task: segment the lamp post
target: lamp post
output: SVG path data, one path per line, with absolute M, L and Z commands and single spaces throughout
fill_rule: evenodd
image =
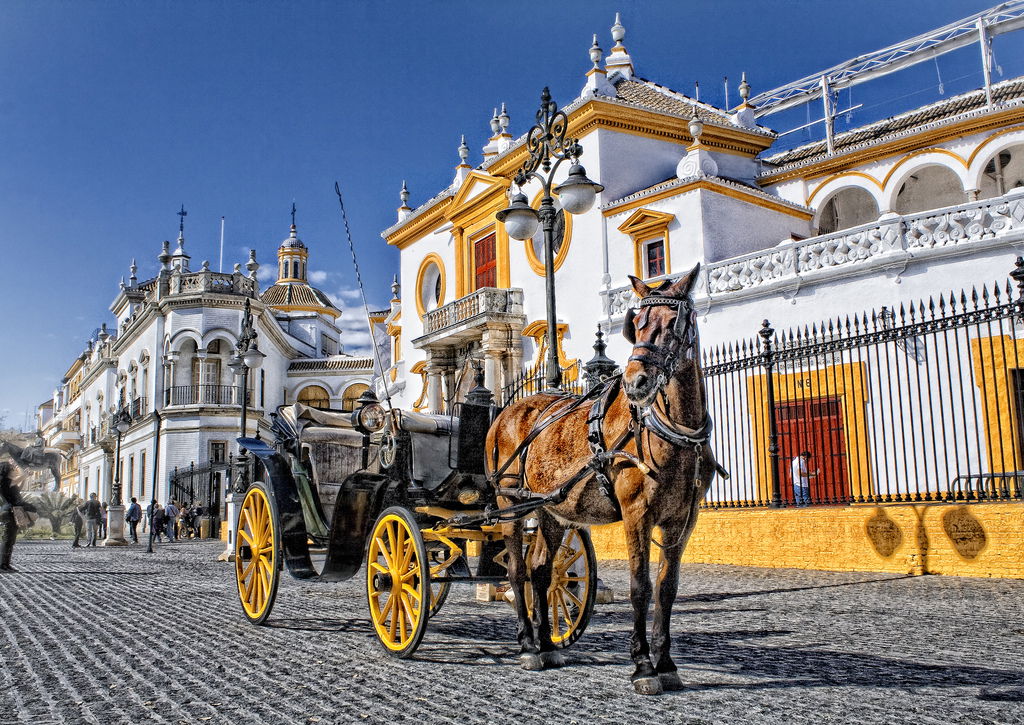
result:
M 247 399 L 249 371 L 260 368 L 266 355 L 257 348 L 257 333 L 254 327 L 249 298 L 246 297 L 244 304 L 240 334 L 235 346 L 235 353 L 229 361 L 228 365 L 241 382 L 240 391 L 241 417 L 240 424 L 240 437 L 244 438 L 247 434 Z M 217 559 L 225 561 L 233 561 L 234 540 L 237 530 L 237 506 L 248 485 L 247 474 L 248 458 L 246 450 L 240 446 L 236 461 L 237 471 L 233 477 L 231 491 L 226 497 L 227 509 L 228 537 L 226 549 Z
M 528 132 L 526 141 L 529 157 L 517 173 L 514 180 L 520 191 L 511 198 L 509 207 L 497 213 L 497 220 L 504 223 L 510 237 L 524 242 L 534 236 L 539 226 L 543 229 L 547 324 L 546 384 L 549 389 L 558 389 L 561 384 L 561 371 L 557 356 L 557 323 L 554 278 L 554 266 L 553 233 L 557 214 L 552 194 L 558 195 L 563 211 L 574 215 L 586 213 L 592 206 L 598 193 L 603 190 L 603 186 L 587 178 L 585 169 L 578 163 L 583 150 L 576 138 L 566 138 L 568 119 L 552 99 L 549 90 L 546 86 L 542 91 L 540 107 L 536 114 L 537 122 Z M 521 190 L 531 179 L 538 181 L 543 189 L 539 210 L 534 210 Z M 557 187 L 552 188 L 555 173 L 565 160 L 571 161 L 567 179 Z
M 122 395 L 119 406 L 119 410 L 114 415 L 113 423 L 116 433 L 116 443 L 111 498 L 108 504 L 107 521 L 107 538 L 102 542 L 102 546 L 124 546 L 128 543 L 124 536 L 124 509 L 122 494 L 121 471 L 121 439 L 130 427 L 131 418 L 124 406 Z

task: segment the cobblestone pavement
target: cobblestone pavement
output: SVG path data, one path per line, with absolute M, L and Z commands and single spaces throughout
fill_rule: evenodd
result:
M 16 574 L 0 575 L 0 722 L 50 723 L 326 723 L 330 722 L 575 723 L 1024 723 L 1024 581 L 817 572 L 686 565 L 674 618 L 674 654 L 687 690 L 654 698 L 635 696 L 629 683 L 627 574 L 621 564 L 603 564 L 600 574 L 619 594 L 614 604 L 599 605 L 588 631 L 568 653 L 566 668 L 531 674 L 518 668 L 514 648 L 514 614 L 505 603 L 475 603 L 470 586 L 457 587 L 430 627 L 415 660 L 398 661 L 382 653 L 368 625 L 361 576 L 342 584 L 303 583 L 285 576 L 269 626 L 253 627 L 239 613 L 231 566 L 213 561 L 221 545 L 190 542 L 163 546 L 152 556 L 141 548 L 70 550 L 66 544 L 25 542 L 15 548 Z

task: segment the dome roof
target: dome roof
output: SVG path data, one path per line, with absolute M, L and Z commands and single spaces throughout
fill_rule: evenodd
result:
M 267 288 L 260 296 L 261 301 L 270 307 L 289 308 L 299 308 L 325 312 L 336 317 L 342 313 L 331 301 L 325 293 L 304 282 L 298 283 L 292 282 L 290 283 L 277 283 Z
M 302 241 L 297 236 L 296 226 L 293 223 L 289 237 L 282 242 L 281 248 L 298 248 L 305 249 L 306 247 Z

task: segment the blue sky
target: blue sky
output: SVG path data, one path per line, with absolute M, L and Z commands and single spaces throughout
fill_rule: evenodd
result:
M 450 183 L 460 134 L 465 133 L 477 165 L 493 106 L 507 102 L 515 136 L 526 130 L 545 84 L 563 104 L 579 93 L 588 66 L 587 51 L 594 32 L 607 53 L 615 10 L 620 11 L 638 74 L 687 93 L 700 81 L 702 100 L 722 104 L 722 76 L 729 75 L 733 103 L 740 72 L 745 70 L 756 93 L 984 9 L 994 3 L 959 0 L 742 2 L 735 0 L 579 2 L 523 2 L 59 2 L 6 0 L 0 7 L 0 231 L 7 274 L 0 289 L 0 338 L 7 342 L 0 360 L 0 408 L 14 425 L 49 394 L 96 326 L 111 319 L 108 307 L 134 256 L 143 279 L 154 275 L 161 241 L 176 238 L 179 206 L 185 204 L 187 248 L 197 268 L 204 258 L 217 266 L 220 217 L 226 217 L 225 270 L 255 247 L 260 262 L 273 264 L 275 250 L 287 233 L 292 199 L 318 284 L 341 302 L 355 328 L 361 313 L 352 296 L 354 280 L 333 189 L 335 179 L 342 186 L 372 305 L 385 303 L 398 257 L 378 236 L 394 220 L 401 181 L 407 178 L 415 207 Z M 847 121 L 855 125 L 937 99 L 939 77 L 947 95 L 980 85 L 976 45 L 854 92 L 850 100 L 865 105 Z M 1007 77 L 1024 72 L 1019 34 L 996 39 L 996 58 Z

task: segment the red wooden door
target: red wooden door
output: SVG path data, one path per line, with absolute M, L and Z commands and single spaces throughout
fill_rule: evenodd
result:
M 811 452 L 811 458 L 807 465 L 808 472 L 820 471 L 818 476 L 809 478 L 810 494 L 812 503 L 829 503 L 845 501 L 849 496 L 847 454 L 841 402 L 834 398 L 819 398 L 803 401 L 794 401 L 776 404 L 776 422 L 779 439 L 779 480 L 783 500 L 791 503 L 794 499 L 792 461 L 803 451 Z
M 479 289 L 483 287 L 496 287 L 496 255 L 495 234 L 492 233 L 474 242 L 475 288 Z

